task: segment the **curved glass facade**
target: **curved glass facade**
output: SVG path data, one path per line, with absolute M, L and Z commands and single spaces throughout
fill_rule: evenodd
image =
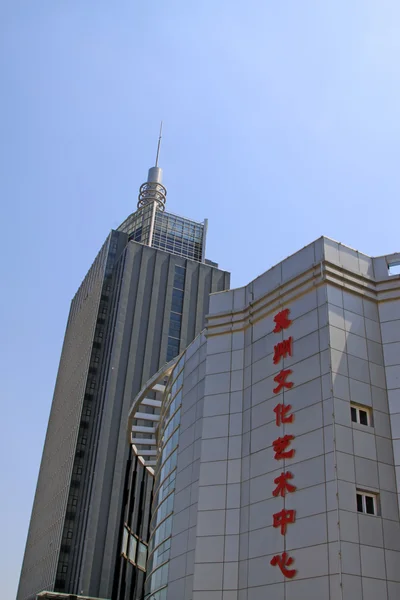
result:
M 172 372 L 168 383 L 166 387 L 157 438 L 158 458 L 155 470 L 155 476 L 150 534 L 149 549 L 145 595 L 145 600 L 166 600 L 172 519 L 175 487 L 176 469 L 181 407 L 183 377 L 185 354 L 180 358 Z

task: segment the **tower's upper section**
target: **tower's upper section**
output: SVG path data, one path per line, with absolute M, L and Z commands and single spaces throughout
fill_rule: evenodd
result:
M 205 260 L 205 248 L 207 228 L 207 219 L 202 222 L 197 222 L 165 211 L 166 196 L 167 192 L 162 182 L 162 170 L 158 165 L 162 128 L 160 131 L 155 166 L 149 169 L 147 181 L 140 188 L 136 213 L 132 213 L 117 229 L 128 234 L 130 240 L 199 262 L 206 262 L 215 266 L 219 265 Z
M 147 182 L 141 185 L 137 205 L 138 209 L 151 204 L 156 203 L 156 208 L 161 211 L 165 211 L 166 196 L 167 192 L 165 187 L 162 184 L 162 169 L 156 166 L 149 169 Z

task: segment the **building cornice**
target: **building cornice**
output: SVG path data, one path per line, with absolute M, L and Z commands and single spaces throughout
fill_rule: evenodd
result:
M 362 296 L 374 302 L 382 302 L 400 299 L 400 276 L 390 276 L 376 280 L 372 277 L 351 271 L 339 265 L 324 260 L 315 264 L 301 273 L 287 280 L 253 301 L 253 282 L 243 290 L 248 301 L 243 308 L 207 315 L 205 333 L 206 337 L 242 331 L 258 321 L 275 313 L 281 308 L 287 305 L 313 290 L 325 284 L 329 284 L 334 286 Z M 222 293 L 233 294 L 234 290 Z

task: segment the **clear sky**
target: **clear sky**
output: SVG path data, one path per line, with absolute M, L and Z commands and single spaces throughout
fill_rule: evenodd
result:
M 15 598 L 49 411 L 70 301 L 110 229 L 117 226 L 136 206 L 138 189 L 154 160 L 160 119 L 165 122 L 160 164 L 168 191 L 167 210 L 198 220 L 209 217 L 208 257 L 232 272 L 232 286 L 242 285 L 323 233 L 372 256 L 399 251 L 400 133 L 400 4 L 398 0 L 202 0 L 195 2 L 184 0 L 1 0 L 0 5 L 0 189 L 3 227 L 3 285 L 1 317 L 2 430 L 0 454 L 2 491 L 0 512 L 2 539 L 0 547 L 1 600 Z

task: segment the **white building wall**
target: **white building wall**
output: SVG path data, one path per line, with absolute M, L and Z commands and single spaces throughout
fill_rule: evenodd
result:
M 395 467 L 400 468 L 400 357 L 400 301 L 379 304 L 382 273 L 376 281 L 372 259 L 323 237 L 256 279 L 246 288 L 212 295 L 206 338 L 190 349 L 192 366 L 185 375 L 182 424 L 173 533 L 168 594 L 168 600 L 379 600 L 400 599 L 400 526 Z M 373 516 L 357 512 L 356 490 L 377 494 L 379 513 Z M 288 470 L 297 489 L 283 498 L 273 496 L 275 478 Z M 287 434 L 294 436 L 288 449 L 296 450 L 293 457 L 277 462 L 272 441 Z M 373 420 L 371 427 L 352 423 L 350 408 L 352 403 L 370 408 Z M 289 568 L 297 570 L 294 578 L 287 578 L 270 560 L 285 551 L 294 561 Z M 287 525 L 286 536 L 273 526 L 274 516 L 282 510 L 295 510 L 295 522 Z M 293 353 L 274 365 L 274 346 L 290 336 L 293 340 Z M 274 394 L 275 378 L 280 369 L 290 369 L 293 387 Z M 277 426 L 274 408 L 279 404 L 292 405 L 293 422 Z M 291 327 L 274 334 L 274 316 L 284 309 L 290 309 Z

